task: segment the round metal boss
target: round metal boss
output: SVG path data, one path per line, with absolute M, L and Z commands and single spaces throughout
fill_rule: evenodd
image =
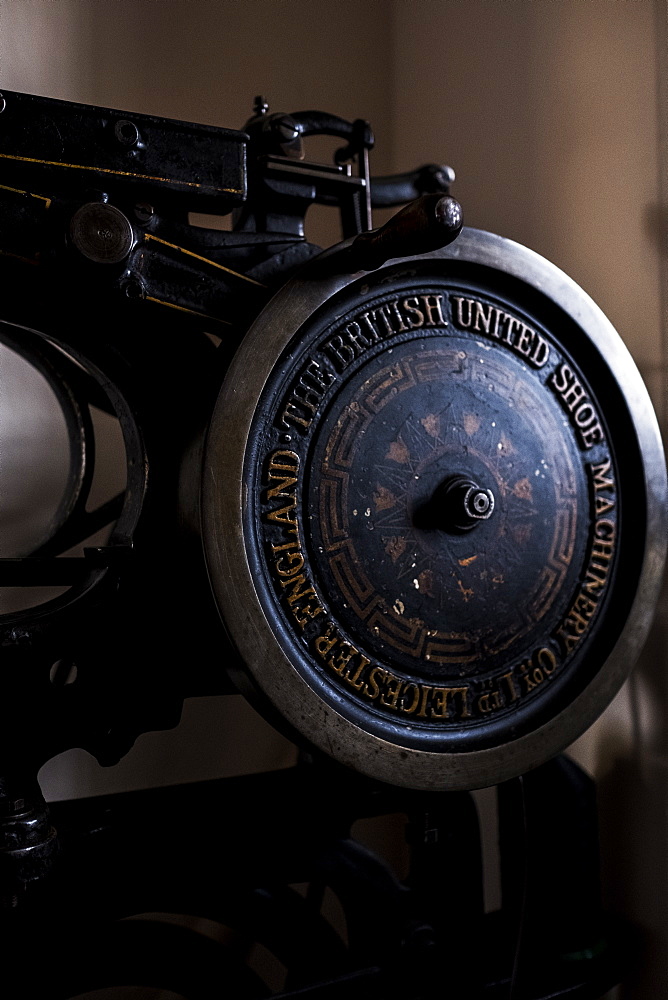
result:
M 134 232 L 128 219 L 120 210 L 105 202 L 92 202 L 81 206 L 73 216 L 70 225 L 70 232 L 73 243 L 84 256 L 97 263 L 119 263 L 127 257 L 134 243 Z
M 207 444 L 203 496 L 204 544 L 216 599 L 245 666 L 239 685 L 287 731 L 376 779 L 418 788 L 470 788 L 498 782 L 543 762 L 580 735 L 606 706 L 625 678 L 647 633 L 664 558 L 666 474 L 656 420 L 639 376 L 617 334 L 585 293 L 552 265 L 523 247 L 489 234 L 467 230 L 447 249 L 392 262 L 372 273 L 337 275 L 336 248 L 319 259 L 271 300 L 243 342 L 220 392 Z

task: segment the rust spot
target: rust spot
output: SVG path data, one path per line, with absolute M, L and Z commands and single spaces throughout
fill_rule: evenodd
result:
M 397 502 L 397 499 L 387 487 L 378 485 L 373 498 L 376 510 L 377 511 L 388 510 L 395 506 Z
M 492 578 L 492 582 L 495 584 L 502 584 L 506 581 L 504 581 L 504 576 L 501 574 L 497 575 Z
M 396 462 L 400 464 L 407 464 L 410 459 L 410 454 L 409 450 L 400 437 L 391 443 L 387 454 L 385 458 Z
M 469 557 L 458 560 L 459 564 L 464 567 L 468 566 L 478 558 L 477 554 Z
M 465 588 L 461 580 L 458 579 L 457 581 L 460 591 L 465 602 L 468 602 L 474 595 L 474 591 L 469 588 Z
M 429 414 L 421 420 L 421 423 L 429 435 L 436 438 L 440 435 L 440 417 L 436 414 Z
M 479 429 L 481 421 L 480 417 L 474 414 L 465 414 L 463 419 L 465 432 L 469 436 L 473 436 Z
M 531 524 L 514 524 L 510 530 L 513 537 L 518 545 L 524 545 L 531 537 Z
M 512 444 L 503 432 L 500 437 L 500 445 L 499 450 L 502 454 L 506 455 L 513 454 L 515 450 Z
M 434 581 L 433 572 L 428 569 L 421 571 L 418 577 L 418 587 L 419 591 L 427 596 L 432 597 L 434 596 L 433 589 Z
M 385 542 L 385 551 L 391 558 L 394 564 L 406 549 L 408 544 L 406 538 L 399 536 L 392 536 Z
M 511 531 L 513 538 L 518 545 L 524 545 L 530 538 L 532 529 L 530 524 L 520 524 L 512 526 Z
M 513 494 L 518 498 L 531 501 L 533 499 L 531 481 L 526 477 L 516 482 L 512 490 Z

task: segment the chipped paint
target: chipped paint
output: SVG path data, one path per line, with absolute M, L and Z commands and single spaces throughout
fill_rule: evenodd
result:
M 479 429 L 481 422 L 480 417 L 475 414 L 466 413 L 463 418 L 464 430 L 468 436 L 473 436 Z
M 385 551 L 390 557 L 393 563 L 396 562 L 406 549 L 408 544 L 406 538 L 399 536 L 392 536 L 385 542 Z
M 410 454 L 409 450 L 399 436 L 395 441 L 391 442 L 388 452 L 385 457 L 387 459 L 398 463 L 399 464 L 408 464 L 410 460 Z
M 458 560 L 460 566 L 464 567 L 468 566 L 472 563 L 478 558 L 477 554 L 472 556 L 464 558 Z

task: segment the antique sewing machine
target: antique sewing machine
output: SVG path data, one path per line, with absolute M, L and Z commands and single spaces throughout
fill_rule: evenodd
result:
M 634 953 L 629 932 L 601 912 L 594 783 L 560 753 L 598 717 L 626 678 L 649 630 L 665 557 L 666 473 L 656 421 L 642 383 L 617 333 L 584 292 L 545 259 L 500 237 L 462 227 L 462 208 L 449 193 L 454 171 L 437 164 L 385 179 L 370 175 L 371 128 L 323 113 L 276 114 L 259 98 L 243 133 L 5 92 L 0 102 L 1 356 L 39 372 L 55 399 L 68 444 L 60 494 L 28 541 L 5 526 L 0 532 L 0 866 L 6 995 L 67 998 L 105 987 L 156 987 L 185 997 L 418 998 L 598 998 L 623 977 Z M 45 805 L 35 775 L 47 759 L 81 746 L 106 765 L 119 761 L 141 733 L 176 725 L 185 697 L 238 691 L 301 749 L 299 765 L 285 771 Z M 479 820 L 470 790 L 497 785 L 502 908 L 484 913 Z M 410 863 L 403 877 L 350 835 L 355 820 L 403 815 Z M 344 242 L 323 251 L 304 237 L 305 212 L 316 202 L 339 210 Z M 94 473 L 113 440 L 116 487 L 100 500 Z M 320 134 L 339 140 L 333 163 L 308 160 L 309 139 Z M 260 945 L 283 970 L 277 986 L 253 960 Z M 191 225 L 194 211 L 228 218 L 227 230 Z M 406 206 L 380 229 L 373 229 L 372 209 Z M 326 891 L 339 900 L 339 925 L 322 912 Z

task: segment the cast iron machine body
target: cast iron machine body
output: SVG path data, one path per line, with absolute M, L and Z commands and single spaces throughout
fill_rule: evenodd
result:
M 446 972 L 452 996 L 598 996 L 622 974 L 598 902 L 593 791 L 588 779 L 557 755 L 596 718 L 622 683 L 647 633 L 663 564 L 666 478 L 659 436 L 646 392 L 616 332 L 581 289 L 539 256 L 500 237 L 462 228 L 461 206 L 448 194 L 454 172 L 438 165 L 388 179 L 370 177 L 370 125 L 316 112 L 272 114 L 260 98 L 244 133 L 5 93 L 0 114 L 0 225 L 3 348 L 39 371 L 55 394 L 69 435 L 66 486 L 41 534 L 23 549 L 4 533 L 0 562 L 0 657 L 3 894 L 8 938 L 19 955 L 44 950 L 42 988 L 64 998 L 99 985 L 157 985 L 204 997 L 211 968 L 224 961 L 225 978 L 242 996 L 269 996 L 269 988 L 232 949 L 153 921 L 112 922 L 138 913 L 175 912 L 210 918 L 269 948 L 288 969 L 282 996 L 437 996 L 445 948 L 462 954 Z M 184 698 L 238 689 L 304 751 L 296 771 L 53 806 L 53 826 L 35 781 L 39 766 L 63 750 L 80 745 L 108 765 L 122 758 L 140 733 L 177 724 Z M 504 910 L 483 917 L 478 825 L 469 789 L 498 784 Z M 411 871 L 403 882 L 349 836 L 355 819 L 395 812 L 407 815 Z M 314 202 L 339 208 L 344 242 L 323 252 L 304 236 L 304 216 Z M 96 458 L 106 420 L 122 443 L 116 493 L 95 501 Z M 346 914 L 347 948 L 318 914 L 324 886 L 336 892 Z M 80 934 L 91 959 L 72 965 L 57 958 L 65 938 L 46 930 L 65 912 L 62 935 Z M 304 159 L 309 137 L 331 135 L 343 143 L 330 165 Z M 382 229 L 373 232 L 372 208 L 411 203 Z M 232 217 L 228 230 L 193 226 L 191 212 Z M 111 940 L 125 957 L 112 975 L 104 956 Z M 551 877 L 534 847 L 551 842 Z M 552 929 L 542 938 L 526 925 L 534 918 Z M 305 901 L 288 886 L 309 883 Z

